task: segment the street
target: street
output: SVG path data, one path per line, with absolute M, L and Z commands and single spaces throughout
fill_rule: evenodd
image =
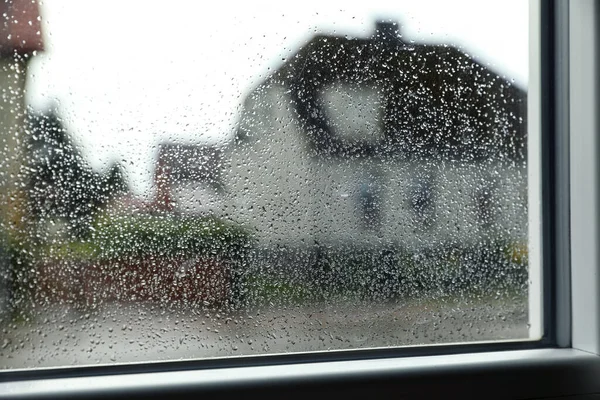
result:
M 493 300 L 461 299 L 462 300 L 408 301 L 384 304 L 354 304 L 346 303 L 305 306 L 272 306 L 243 311 L 227 312 L 205 309 L 179 309 L 144 303 L 124 305 L 111 304 L 85 311 L 73 310 L 65 306 L 52 306 L 32 312 L 29 320 L 3 321 L 0 354 L 2 367 L 11 369 L 195 359 L 281 353 L 320 351 L 481 341 L 526 339 L 528 335 L 526 305 L 522 300 L 508 299 Z

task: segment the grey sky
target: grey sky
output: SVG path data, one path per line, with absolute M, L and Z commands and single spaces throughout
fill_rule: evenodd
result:
M 231 134 L 239 112 L 239 104 L 250 88 L 318 32 L 333 32 L 355 36 L 367 36 L 373 31 L 373 21 L 381 17 L 400 21 L 405 40 L 454 44 L 492 69 L 526 87 L 528 72 L 528 2 L 524 0 L 498 1 L 392 1 L 370 0 L 363 3 L 343 1 L 307 0 L 300 2 L 262 1 L 226 1 L 208 2 L 173 0 L 168 2 L 143 0 L 45 0 L 41 7 L 47 49 L 32 65 L 28 89 L 28 101 L 38 109 L 55 103 L 86 159 L 95 169 L 104 169 L 111 161 L 122 160 L 135 193 L 150 196 L 155 146 L 163 141 L 206 142 L 226 139 Z

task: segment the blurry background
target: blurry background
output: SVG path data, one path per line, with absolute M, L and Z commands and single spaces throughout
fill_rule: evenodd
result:
M 232 137 L 243 97 L 268 74 L 279 66 L 317 33 L 369 37 L 376 19 L 388 19 L 399 23 L 406 38 L 421 43 L 445 43 L 454 45 L 494 71 L 523 87 L 527 86 L 528 64 L 528 3 L 519 0 L 491 2 L 474 1 L 395 1 L 377 0 L 365 2 L 312 1 L 287 3 L 264 1 L 249 2 L 223 1 L 208 6 L 192 1 L 178 0 L 167 3 L 130 0 L 126 1 L 112 0 L 105 1 L 45 0 L 40 6 L 45 49 L 31 64 L 27 92 L 27 102 L 36 108 L 56 107 L 85 159 L 97 170 L 107 170 L 114 161 L 121 162 L 134 193 L 149 199 L 153 192 L 151 174 L 158 150 L 156 146 L 163 141 L 206 142 L 222 141 Z
M 206 7 L 196 1 L 140 1 L 10 0 L 0 7 L 0 312 L 0 353 L 9 368 L 157 360 L 488 340 L 521 340 L 529 338 L 528 301 L 527 189 L 538 185 L 527 181 L 528 2 L 519 1 L 374 1 L 348 4 L 344 1 L 266 2 L 218 2 Z

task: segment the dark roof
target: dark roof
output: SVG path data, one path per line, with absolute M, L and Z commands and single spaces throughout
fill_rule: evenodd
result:
M 339 155 L 403 155 L 407 157 L 472 160 L 493 159 L 524 160 L 526 155 L 526 113 L 527 97 L 525 91 L 477 62 L 458 49 L 448 45 L 429 45 L 405 43 L 393 23 L 381 23 L 372 38 L 351 38 L 327 35 L 316 36 L 278 69 L 258 88 L 249 97 L 258 96 L 264 87 L 275 83 L 284 84 L 289 88 L 297 116 L 313 148 L 318 154 Z M 325 86 L 341 82 L 362 85 L 374 85 L 383 91 L 383 139 L 378 143 L 351 143 L 335 135 L 325 113 L 320 93 Z
M 4 56 L 11 56 L 15 53 L 23 55 L 31 53 L 34 51 L 42 51 L 44 47 L 41 29 L 41 21 L 38 3 L 36 0 L 12 0 L 0 2 L 0 54 Z

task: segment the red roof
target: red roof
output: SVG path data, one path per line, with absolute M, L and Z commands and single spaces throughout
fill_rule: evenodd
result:
M 0 53 L 4 55 L 16 53 L 21 54 L 26 54 L 43 50 L 43 39 L 41 29 L 41 21 L 39 7 L 37 0 L 9 0 L 7 1 L 0 1 Z

